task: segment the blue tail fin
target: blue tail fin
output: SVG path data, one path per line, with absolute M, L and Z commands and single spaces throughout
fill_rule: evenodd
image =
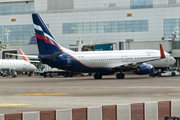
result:
M 34 25 L 35 34 L 37 41 L 39 52 L 39 54 L 53 54 L 59 52 L 63 52 L 63 49 L 62 51 L 60 44 L 59 46 L 57 42 L 51 33 L 47 26 L 39 14 L 35 13 L 33 13 L 32 16 L 33 21 Z

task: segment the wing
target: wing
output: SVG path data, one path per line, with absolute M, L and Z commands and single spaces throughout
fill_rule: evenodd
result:
M 138 66 L 144 63 L 145 62 L 132 62 L 134 63 L 130 63 L 119 65 L 114 67 L 113 69 L 133 69 L 138 67 L 136 66 Z
M 141 61 L 137 61 L 135 62 L 122 64 L 118 65 L 113 65 L 115 66 L 111 69 L 113 70 L 121 69 L 122 70 L 129 70 L 137 68 L 138 66 L 146 62 L 154 61 L 157 60 L 165 58 L 165 56 L 161 43 L 160 45 L 160 56 L 159 57 L 155 56 L 157 57 L 153 57 L 150 59 L 146 59 Z

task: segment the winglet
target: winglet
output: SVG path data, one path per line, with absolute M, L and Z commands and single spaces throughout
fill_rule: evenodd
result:
M 161 55 L 160 59 L 166 58 L 164 52 L 162 45 L 160 43 L 160 55 Z
M 29 60 L 25 55 L 21 49 L 20 48 L 18 49 L 20 53 L 22 56 L 22 57 L 25 61 L 29 61 Z

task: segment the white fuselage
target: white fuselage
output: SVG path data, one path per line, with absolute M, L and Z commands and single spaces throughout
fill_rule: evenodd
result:
M 14 60 L 8 59 L 0 59 L 0 69 L 5 68 L 15 68 L 15 70 L 19 72 L 22 71 L 20 72 L 34 71 L 36 68 L 34 65 L 29 62 L 23 60 L 19 60 L 13 59 Z
M 162 59 L 160 59 L 160 51 L 158 50 L 123 50 L 121 51 L 103 51 L 79 52 L 73 52 L 69 53 L 69 54 L 81 63 L 86 66 L 91 67 L 106 67 L 113 68 L 115 67 L 133 63 L 137 63 L 143 61 L 147 61 L 142 63 L 152 64 L 155 68 L 163 68 L 172 66 L 176 61 L 169 53 L 165 52 L 164 51 L 166 58 Z M 154 60 L 152 59 L 158 59 L 156 60 L 152 61 Z

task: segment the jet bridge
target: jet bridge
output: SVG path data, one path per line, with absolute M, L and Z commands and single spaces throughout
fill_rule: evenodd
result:
M 172 41 L 168 40 L 162 40 L 160 41 L 124 41 L 108 42 L 95 43 L 89 44 L 83 44 L 77 45 L 78 47 L 78 51 L 97 51 L 114 50 L 129 50 L 146 49 L 157 49 L 158 51 L 159 47 L 159 44 L 162 44 L 164 51 L 171 53 L 172 53 Z
M 2 49 L 0 52 L 0 59 L 18 59 L 18 56 L 10 55 L 11 54 L 18 54 L 18 51 L 15 49 Z

